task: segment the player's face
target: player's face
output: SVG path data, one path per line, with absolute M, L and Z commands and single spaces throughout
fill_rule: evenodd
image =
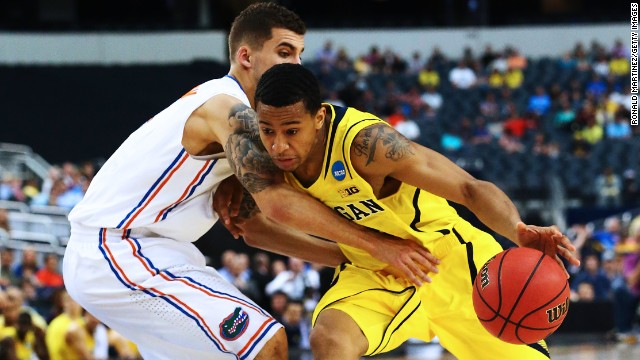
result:
M 252 57 L 253 70 L 257 80 L 261 77 L 264 72 L 274 65 L 284 63 L 289 63 L 300 64 L 302 52 L 304 51 L 304 36 L 288 30 L 275 27 L 272 31 L 272 35 L 271 39 L 265 42 L 259 51 L 253 52 Z
M 321 108 L 319 112 L 311 115 L 304 107 L 302 101 L 292 105 L 281 107 L 277 107 L 258 103 L 256 109 L 258 115 L 261 140 L 276 165 L 283 171 L 292 172 L 302 166 L 306 168 L 307 162 L 314 154 L 323 156 L 324 151 L 322 147 L 324 134 L 321 130 L 324 124 L 325 109 Z

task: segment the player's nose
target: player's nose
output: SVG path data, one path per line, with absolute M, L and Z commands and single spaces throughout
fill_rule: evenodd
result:
M 280 153 L 287 149 L 288 149 L 289 146 L 287 142 L 283 137 L 279 136 L 277 136 L 272 145 L 272 150 L 276 153 Z

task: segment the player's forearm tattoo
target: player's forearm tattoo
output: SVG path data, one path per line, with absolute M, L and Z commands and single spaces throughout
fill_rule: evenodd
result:
M 366 165 L 369 165 L 374 160 L 375 154 L 378 148 L 378 143 L 380 142 L 386 158 L 396 161 L 401 159 L 409 154 L 413 154 L 410 147 L 410 141 L 399 133 L 386 125 L 382 124 L 368 127 L 359 133 L 354 140 L 353 146 L 355 155 L 367 157 Z
M 233 171 L 245 188 L 251 193 L 256 193 L 261 191 L 273 184 L 275 175 L 279 170 L 273 163 L 266 150 L 262 144 L 259 137 L 256 113 L 250 108 L 244 105 L 240 105 L 233 107 L 229 115 L 229 123 L 234 129 L 233 133 L 228 137 L 225 153 Z
M 260 212 L 260 210 L 257 205 L 255 201 L 249 192 L 245 188 L 244 190 L 243 197 L 240 206 L 239 210 L 238 217 L 244 219 L 248 219 Z

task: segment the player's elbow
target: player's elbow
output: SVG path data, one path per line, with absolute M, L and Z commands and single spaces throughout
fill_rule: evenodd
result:
M 461 204 L 469 207 L 476 203 L 480 199 L 480 195 L 482 192 L 487 190 L 487 186 L 490 186 L 491 184 L 485 181 L 479 180 L 474 178 L 466 181 L 460 186 L 462 199 Z

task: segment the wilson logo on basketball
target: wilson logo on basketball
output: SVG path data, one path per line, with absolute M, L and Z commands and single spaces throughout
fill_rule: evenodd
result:
M 569 300 L 568 296 L 565 300 L 565 302 L 558 305 L 550 309 L 547 309 L 546 311 L 548 318 L 548 322 L 551 323 L 558 320 L 568 312 L 569 304 Z
M 486 264 L 482 267 L 480 275 L 481 277 L 481 288 L 484 290 L 485 287 L 490 284 L 489 272 L 488 267 L 489 263 L 496 257 L 494 256 L 486 262 Z

